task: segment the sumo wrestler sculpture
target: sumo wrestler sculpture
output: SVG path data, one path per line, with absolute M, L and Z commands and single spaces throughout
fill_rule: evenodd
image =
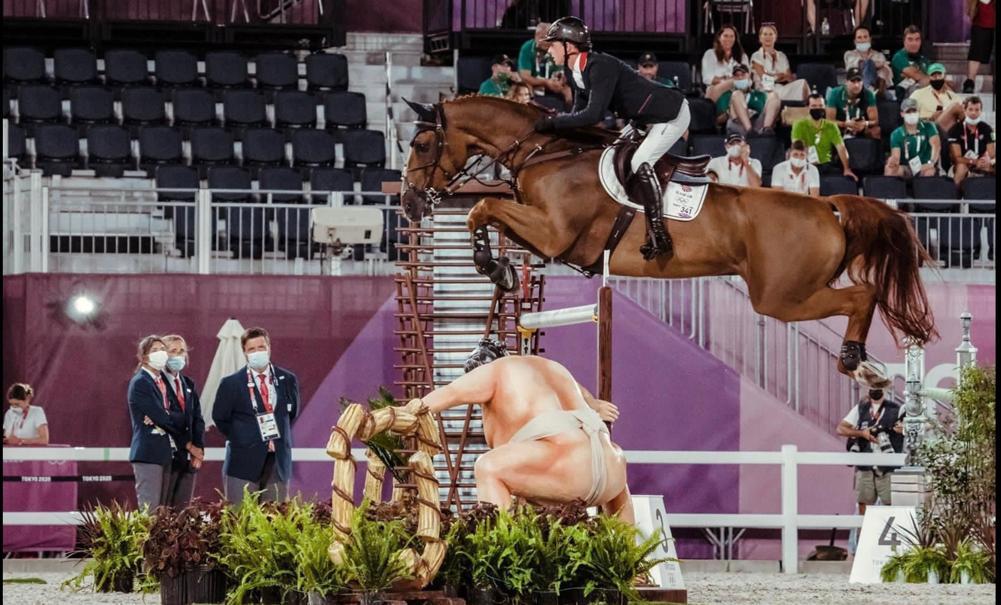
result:
M 634 515 L 626 480 L 626 462 L 622 450 L 612 442 L 604 421 L 612 422 L 618 418 L 618 408 L 609 402 L 596 399 L 578 384 L 566 368 L 551 360 L 536 356 L 508 356 L 504 344 L 484 338 L 465 363 L 466 374 L 448 385 L 438 388 L 421 399 L 433 414 L 468 403 L 478 403 L 483 408 L 483 427 L 487 445 L 492 449 L 477 459 L 474 470 L 478 499 L 508 509 L 514 497 L 542 505 L 583 501 L 589 506 L 600 506 L 605 513 L 616 515 L 628 522 L 634 522 Z

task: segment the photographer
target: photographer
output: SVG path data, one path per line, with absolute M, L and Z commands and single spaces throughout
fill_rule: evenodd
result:
M 903 451 L 903 426 L 901 421 L 902 409 L 897 403 L 884 399 L 884 392 L 880 389 L 870 389 L 867 397 L 854 406 L 837 427 L 837 434 L 848 438 L 847 449 L 852 452 L 872 452 L 899 453 Z M 855 475 L 855 487 L 860 514 L 864 515 L 866 506 L 876 504 L 877 496 L 882 505 L 891 505 L 891 482 L 890 475 L 897 467 L 856 466 Z

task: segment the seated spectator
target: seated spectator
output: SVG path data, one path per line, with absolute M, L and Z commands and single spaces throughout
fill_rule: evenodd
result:
M 548 22 L 540 22 L 536 27 L 533 38 L 524 42 L 519 51 L 517 67 L 521 80 L 531 86 L 535 94 L 553 96 L 563 99 L 565 104 L 570 105 L 570 88 L 563 80 L 563 72 L 553 61 L 547 52 L 551 44 L 544 39 L 550 25 Z
M 846 81 L 844 85 L 829 89 L 827 96 L 826 105 L 836 110 L 836 121 L 845 138 L 855 136 L 879 139 L 881 135 L 878 119 L 876 96 L 874 92 L 864 87 L 864 79 L 860 71 L 856 68 L 850 68 L 847 73 Z
M 36 405 L 31 405 L 33 398 L 33 389 L 29 384 L 15 383 L 8 389 L 7 398 L 10 406 L 4 415 L 3 428 L 3 444 L 19 446 L 30 445 L 39 445 L 43 446 L 49 444 L 49 434 L 46 415 L 43 409 Z
M 659 63 L 655 54 L 651 52 L 645 52 L 639 56 L 637 63 L 637 72 L 645 78 L 667 87 L 673 88 L 677 87 L 676 83 L 672 80 L 658 75 L 659 67 Z
M 512 82 L 512 83 L 505 97 L 522 104 L 527 104 L 531 102 L 533 96 L 531 87 L 520 81 Z
M 728 135 L 725 142 L 726 155 L 712 159 L 707 166 L 707 172 L 712 180 L 721 184 L 757 187 L 761 186 L 762 165 L 760 161 L 750 157 L 750 147 L 741 134 L 735 132 Z
M 754 81 L 750 78 L 749 69 L 745 65 L 739 64 L 734 67 L 732 79 L 734 90 L 725 91 L 716 102 L 718 121 L 726 121 L 726 132 L 738 132 L 745 136 L 753 132 L 764 134 L 771 134 L 782 103 L 775 91 L 766 93 L 754 88 Z
M 710 100 L 715 102 L 725 92 L 733 89 L 732 75 L 734 66 L 738 64 L 748 65 L 748 59 L 741 45 L 738 33 L 733 25 L 725 25 L 715 33 L 713 48 L 707 50 L 703 55 L 701 75 L 702 81 L 707 88 L 706 97 Z
M 917 104 L 913 99 L 905 99 L 900 107 L 904 124 L 893 131 L 890 138 L 891 152 L 886 164 L 884 174 L 888 176 L 908 177 L 915 176 L 934 176 L 938 173 L 936 166 L 938 162 L 941 144 L 937 128 L 932 122 L 920 119 Z
M 761 47 L 751 55 L 751 67 L 757 87 L 766 92 L 775 92 L 781 100 L 805 102 L 810 92 L 809 83 L 804 79 L 796 79 L 793 73 L 788 59 L 785 53 L 775 48 L 777 37 L 777 28 L 772 24 L 763 24 L 759 31 L 759 40 Z
M 947 80 L 945 67 L 940 63 L 935 63 L 928 66 L 929 86 L 917 89 L 909 97 L 917 102 L 919 115 L 922 120 L 928 120 L 934 122 L 946 132 L 955 124 L 964 119 L 964 109 L 960 98 L 950 87 Z
M 981 120 L 982 103 L 979 97 L 971 96 L 963 101 L 965 116 L 963 123 L 956 123 L 948 133 L 949 148 L 954 170 L 954 180 L 958 186 L 969 176 L 981 176 L 995 173 L 995 148 L 994 133 L 990 125 Z
M 807 150 L 808 161 L 816 166 L 821 174 L 842 174 L 858 181 L 857 177 L 850 169 L 848 153 L 837 124 L 826 119 L 826 110 L 824 98 L 818 94 L 811 94 L 808 100 L 810 117 L 795 121 L 792 130 L 791 141 L 802 141 Z M 834 162 L 835 150 L 841 165 Z
M 893 83 L 897 90 L 897 98 L 901 99 L 908 96 L 916 89 L 923 86 L 927 86 L 930 80 L 927 70 L 929 63 L 928 59 L 921 53 L 922 37 L 921 31 L 916 25 L 910 25 L 904 29 L 904 47 L 895 53 L 890 61 L 893 72 Z
M 506 55 L 501 54 L 495 56 L 492 61 L 491 68 L 492 76 L 483 82 L 482 82 L 478 90 L 479 94 L 495 96 L 505 96 L 510 88 L 512 81 L 517 81 L 521 79 L 517 73 L 512 71 L 514 67 L 513 61 Z
M 792 143 L 789 154 L 789 159 L 774 166 L 771 179 L 771 188 L 815 196 L 819 195 L 820 181 L 819 172 L 815 166 L 807 162 L 807 150 L 802 141 L 797 140 Z
M 982 63 L 990 63 L 994 48 L 994 39 L 996 24 L 995 4 L 994 0 L 967 0 L 967 13 L 971 19 L 970 42 L 968 54 L 968 72 L 962 88 L 963 93 L 972 94 L 975 90 L 975 79 Z
M 882 53 L 871 48 L 871 35 L 867 26 L 860 25 L 853 31 L 854 49 L 845 52 L 844 61 L 846 70 L 855 69 L 861 71 L 864 86 L 882 97 L 885 93 L 886 89 L 893 80 L 893 71 L 889 62 Z

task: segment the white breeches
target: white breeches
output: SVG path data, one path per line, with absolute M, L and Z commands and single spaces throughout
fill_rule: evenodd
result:
M 681 138 L 688 128 L 691 118 L 687 100 L 683 100 L 676 119 L 663 123 L 652 124 L 648 126 L 648 133 L 636 150 L 631 161 L 631 169 L 634 174 L 643 163 L 648 163 L 652 166 L 658 160 Z

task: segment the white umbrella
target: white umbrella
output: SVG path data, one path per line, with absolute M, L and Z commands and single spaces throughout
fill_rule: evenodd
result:
M 234 318 L 229 318 L 222 326 L 217 335 L 219 343 L 207 377 L 202 387 L 201 400 L 201 408 L 206 427 L 210 427 L 214 425 L 212 418 L 212 409 L 219 384 L 223 378 L 237 371 L 244 366 L 246 362 L 240 341 L 244 329 L 240 322 Z

